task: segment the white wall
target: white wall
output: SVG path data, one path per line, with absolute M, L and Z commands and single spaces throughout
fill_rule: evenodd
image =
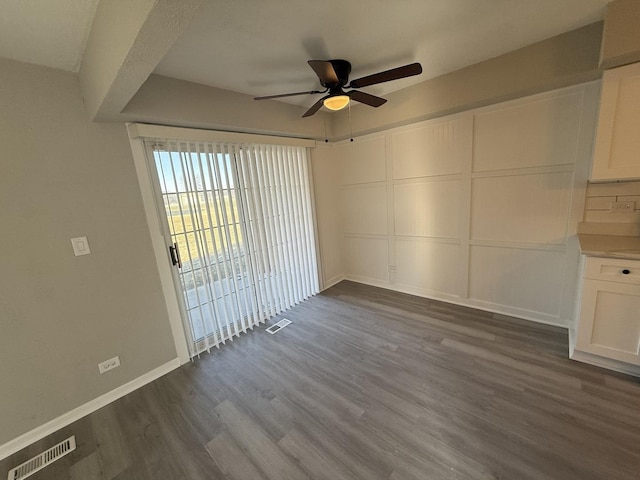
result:
M 578 254 L 575 232 L 584 204 L 584 190 L 590 162 L 599 86 L 597 82 L 538 95 L 374 134 L 338 144 L 332 152 L 342 165 L 342 211 L 344 230 L 342 253 L 346 278 L 356 281 L 554 324 L 568 326 L 572 317 L 577 276 Z
M 312 149 L 311 159 L 314 190 L 319 249 L 318 256 L 320 265 L 321 283 L 321 288 L 324 289 L 344 279 L 343 259 L 341 250 L 343 226 L 340 212 L 341 206 L 340 184 L 341 180 L 340 159 L 334 154 L 334 150 L 331 145 L 318 143 L 316 148 Z

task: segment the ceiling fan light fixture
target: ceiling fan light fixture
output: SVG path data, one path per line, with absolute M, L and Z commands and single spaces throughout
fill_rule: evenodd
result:
M 346 95 L 337 95 L 326 98 L 323 102 L 324 106 L 328 109 L 333 111 L 337 111 L 342 109 L 346 107 L 349 103 L 350 97 Z
M 255 100 L 277 99 L 287 97 L 310 94 L 329 94 L 319 99 L 303 113 L 302 118 L 310 117 L 316 113 L 324 106 L 329 110 L 334 111 L 341 110 L 350 105 L 351 100 L 373 107 L 379 107 L 386 103 L 385 99 L 356 89 L 422 74 L 422 66 L 418 63 L 410 64 L 362 77 L 349 82 L 349 75 L 351 71 L 351 66 L 350 62 L 340 59 L 330 60 L 308 60 L 308 64 L 314 71 L 320 83 L 324 90 L 305 91 L 255 97 Z M 342 88 L 355 89 L 345 93 Z

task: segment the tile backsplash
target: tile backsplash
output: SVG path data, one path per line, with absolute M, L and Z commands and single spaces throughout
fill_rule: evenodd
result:
M 579 226 L 579 233 L 623 235 L 640 235 L 640 181 L 632 182 L 591 183 L 587 185 L 585 208 L 583 222 Z M 610 210 L 612 202 L 635 202 L 635 211 L 618 212 Z

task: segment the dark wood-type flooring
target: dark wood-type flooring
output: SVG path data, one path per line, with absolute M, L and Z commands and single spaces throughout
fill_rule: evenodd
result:
M 566 330 L 347 282 L 338 285 L 285 313 L 294 323 L 272 337 L 261 328 L 119 400 L 0 463 L 0 478 L 5 478 L 8 469 L 73 433 L 77 436 L 78 450 L 30 478 L 37 479 L 127 480 L 131 479 L 180 480 L 218 479 L 319 480 L 361 479 L 365 480 L 508 479 L 617 480 L 640 479 L 640 383 L 637 379 L 568 360 Z

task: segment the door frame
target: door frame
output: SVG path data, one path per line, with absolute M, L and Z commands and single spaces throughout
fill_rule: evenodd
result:
M 185 331 L 182 309 L 182 288 L 170 258 L 168 248 L 171 243 L 170 235 L 168 238 L 163 221 L 167 222 L 164 207 L 158 203 L 157 187 L 155 186 L 157 174 L 152 170 L 147 157 L 145 138 L 156 138 L 182 140 L 268 144 L 283 145 L 292 145 L 313 148 L 317 145 L 315 140 L 216 131 L 133 123 L 126 123 L 144 209 L 164 298 L 177 355 L 181 364 L 188 363 L 191 359 L 188 344 L 189 332 Z M 317 248 L 317 261 L 321 265 L 320 252 Z M 316 215 L 313 211 L 313 220 L 317 230 Z
M 151 170 L 147 158 L 144 137 L 130 138 L 134 162 L 146 217 L 161 285 L 176 351 L 181 364 L 189 363 L 190 357 L 187 336 L 184 326 L 180 300 L 176 287 L 175 274 L 168 251 L 171 240 L 166 234 L 162 219 L 158 205 L 156 192 L 154 174 Z

